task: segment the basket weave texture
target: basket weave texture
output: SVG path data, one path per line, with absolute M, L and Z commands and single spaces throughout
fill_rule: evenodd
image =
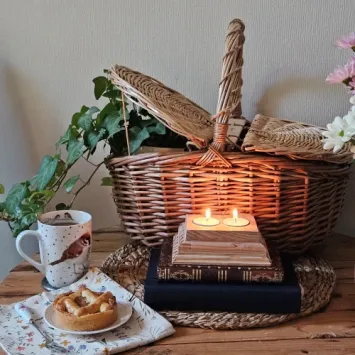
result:
M 204 153 L 162 154 L 155 153 L 121 158 L 112 158 L 107 164 L 114 182 L 113 195 L 127 233 L 134 239 L 140 240 L 147 245 L 159 245 L 164 238 L 173 236 L 184 219 L 186 214 L 200 213 L 210 206 L 213 214 L 230 214 L 231 210 L 237 206 L 241 212 L 254 214 L 263 237 L 277 245 L 280 250 L 297 253 L 305 250 L 313 244 L 322 242 L 323 238 L 331 233 L 343 203 L 348 166 L 318 165 L 301 161 L 291 161 L 287 158 L 237 153 L 230 153 L 223 155 L 231 164 L 232 168 L 226 168 L 217 163 L 202 167 L 196 164 Z
M 265 239 L 275 243 L 280 250 L 298 254 L 329 236 L 341 211 L 350 168 L 349 164 L 331 164 L 301 160 L 293 160 L 277 155 L 255 154 L 236 152 L 225 152 L 229 116 L 241 118 L 241 74 L 243 61 L 244 25 L 240 20 L 234 20 L 228 27 L 220 86 L 217 115 L 212 118 L 200 107 L 154 79 L 123 67 L 112 67 L 110 74 L 112 80 L 125 95 L 153 113 L 175 131 L 188 137 L 197 146 L 206 146 L 213 122 L 213 139 L 207 149 L 194 152 L 163 154 L 155 153 L 107 159 L 106 163 L 113 180 L 113 195 L 126 231 L 133 239 L 142 241 L 145 245 L 152 246 L 161 244 L 164 238 L 173 236 L 188 213 L 203 214 L 206 208 L 211 208 L 212 213 L 229 214 L 236 207 L 242 212 L 253 214 Z M 289 145 L 288 150 L 290 158 L 299 142 L 295 146 Z M 267 152 L 278 154 L 274 147 Z
M 336 153 L 330 150 L 324 150 L 321 140 L 322 132 L 321 128 L 297 122 L 288 121 L 265 116 L 261 115 L 257 115 L 253 121 L 251 126 L 244 140 L 242 147 L 243 151 L 248 152 L 263 152 L 278 155 L 285 155 L 292 159 L 313 160 L 325 161 L 336 164 L 347 164 L 351 163 L 353 159 L 353 155 L 350 142 L 346 143 L 341 150 Z
M 206 146 L 208 141 L 212 138 L 213 132 L 213 122 L 209 113 L 176 91 L 167 87 L 155 79 L 125 67 L 116 65 L 111 69 L 110 74 L 111 81 L 120 88 L 123 93 L 136 104 L 146 109 L 158 118 L 167 126 L 179 134 L 187 137 L 199 147 Z
M 175 325 L 181 326 L 205 328 L 226 330 L 273 326 L 293 319 L 309 315 L 319 310 L 329 303 L 336 279 L 335 273 L 332 267 L 322 259 L 318 257 L 309 257 L 303 256 L 294 261 L 295 272 L 301 288 L 301 312 L 297 314 L 263 314 L 241 313 L 213 312 L 199 312 L 167 311 L 159 312 Z M 109 256 L 104 262 L 102 266 L 102 271 L 140 299 L 144 299 L 144 282 L 146 275 L 150 254 L 150 249 L 138 243 L 133 243 L 124 246 Z

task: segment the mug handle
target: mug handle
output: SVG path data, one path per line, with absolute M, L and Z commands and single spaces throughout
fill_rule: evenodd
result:
M 19 254 L 32 265 L 36 268 L 41 272 L 45 274 L 45 267 L 43 263 L 36 262 L 36 261 L 31 258 L 23 251 L 22 246 L 22 242 L 23 238 L 27 235 L 35 235 L 38 241 L 40 249 L 41 260 L 42 260 L 41 239 L 41 234 L 37 231 L 29 230 L 27 230 L 22 232 L 17 236 L 16 241 L 16 247 Z

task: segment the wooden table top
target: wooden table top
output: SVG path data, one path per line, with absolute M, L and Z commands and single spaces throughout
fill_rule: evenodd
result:
M 268 328 L 237 331 L 218 331 L 195 328 L 176 327 L 176 334 L 152 345 L 136 349 L 125 353 L 140 355 L 185 355 L 214 354 L 233 355 L 237 354 L 264 355 L 285 354 L 289 355 L 320 354 L 355 354 L 355 293 L 354 276 L 355 254 L 355 238 L 334 234 L 319 251 L 322 256 L 332 264 L 336 271 L 337 277 L 337 284 L 330 305 L 323 311 L 305 318 Z M 23 262 L 13 269 L 5 280 L 0 285 L 0 304 L 8 304 L 22 300 L 42 291 L 40 283 L 43 276 L 27 263 Z M 99 266 L 108 255 L 128 241 L 124 233 L 119 231 L 94 233 L 92 264 Z M 0 349 L 0 355 L 4 354 Z

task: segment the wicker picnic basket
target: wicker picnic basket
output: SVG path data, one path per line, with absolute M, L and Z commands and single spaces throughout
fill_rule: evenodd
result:
M 299 253 L 320 242 L 331 233 L 343 204 L 345 189 L 349 173 L 351 154 L 346 147 L 336 155 L 322 150 L 319 137 L 321 129 L 307 125 L 280 120 L 281 126 L 262 124 L 264 131 L 259 122 L 269 119 L 261 115 L 254 121 L 260 124 L 253 130 L 253 123 L 245 139 L 244 151 L 225 151 L 229 118 L 242 118 L 241 98 L 244 32 L 244 24 L 239 20 L 233 20 L 228 28 L 216 116 L 212 117 L 209 113 L 185 97 L 152 78 L 124 67 L 114 66 L 110 72 L 111 81 L 123 92 L 124 96 L 152 113 L 168 127 L 189 139 L 200 150 L 180 153 L 151 153 L 119 157 L 108 157 L 106 164 L 113 179 L 113 195 L 126 231 L 133 239 L 140 240 L 146 245 L 153 246 L 161 244 L 164 238 L 172 237 L 188 213 L 201 213 L 207 206 L 214 212 L 230 214 L 232 209 L 236 207 L 242 212 L 253 214 L 264 237 L 275 244 L 281 250 L 293 253 Z M 279 142 L 276 148 L 271 146 L 274 141 Z

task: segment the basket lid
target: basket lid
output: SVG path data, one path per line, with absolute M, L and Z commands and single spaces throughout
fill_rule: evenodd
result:
M 303 160 L 323 161 L 335 164 L 348 164 L 352 162 L 353 158 L 353 154 L 351 151 L 351 145 L 348 141 L 341 150 L 335 153 L 330 150 L 324 150 L 321 140 L 322 136 L 322 128 L 299 122 L 289 121 L 265 116 L 258 113 L 254 119 L 242 145 L 243 152 L 262 152 L 275 155 L 283 155 L 292 159 Z
M 206 146 L 213 136 L 213 129 L 214 123 L 211 117 L 211 114 L 181 94 L 167 87 L 162 83 L 151 77 L 140 73 L 123 66 L 114 65 L 110 71 L 109 76 L 113 84 L 117 86 L 125 95 L 129 99 L 151 113 L 165 125 L 169 128 L 177 133 L 186 137 L 200 148 Z

